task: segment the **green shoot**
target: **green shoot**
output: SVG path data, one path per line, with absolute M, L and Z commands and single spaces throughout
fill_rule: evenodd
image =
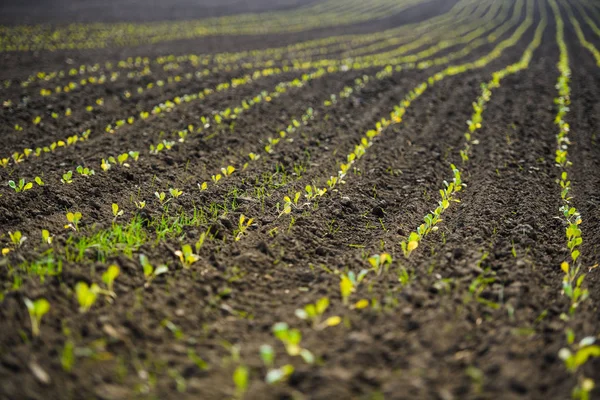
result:
M 158 276 L 168 272 L 168 267 L 165 265 L 161 265 L 155 268 L 152 265 L 149 261 L 146 255 L 140 253 L 139 259 L 144 271 L 144 275 L 146 279 L 145 287 L 149 287 L 152 281 Z
M 102 278 L 102 280 L 107 286 L 108 291 L 112 297 L 116 296 L 113 289 L 114 285 L 114 281 L 118 276 L 120 273 L 120 268 L 116 265 L 112 265 L 103 273 Z
M 69 223 L 65 226 L 66 229 L 70 228 L 74 230 L 74 231 L 78 231 L 80 229 L 79 228 L 78 224 L 82 217 L 82 215 L 79 211 L 74 213 L 70 212 L 66 214 L 66 218 Z
M 180 197 L 183 193 L 183 191 L 176 188 L 170 188 L 169 191 L 172 197 L 175 198 L 176 198 Z
M 329 299 L 325 297 L 320 299 L 314 304 L 308 304 L 302 309 L 296 309 L 295 314 L 300 319 L 310 322 L 313 328 L 319 330 L 329 327 L 338 325 L 341 321 L 340 316 L 333 316 L 326 319 L 325 321 L 321 322 L 322 316 L 329 306 Z
M 25 183 L 25 179 L 21 178 L 18 184 L 11 180 L 8 182 L 8 186 L 12 188 L 16 193 L 23 192 L 29 190 L 33 187 L 33 183 L 31 182 Z
M 64 184 L 71 184 L 73 181 L 72 176 L 73 178 L 73 174 L 72 171 L 69 171 L 62 175 L 61 182 Z
M 233 379 L 236 389 L 236 397 L 240 399 L 242 398 L 247 389 L 249 381 L 249 368 L 243 365 L 239 365 L 235 370 L 233 374 Z
M 310 364 L 314 363 L 314 356 L 310 351 L 301 347 L 300 345 L 302 338 L 301 332 L 297 329 L 290 329 L 287 323 L 283 322 L 275 324 L 272 329 L 274 334 L 284 345 L 288 354 L 291 356 L 301 356 L 306 363 Z
M 32 335 L 35 337 L 39 336 L 40 332 L 40 326 L 42 317 L 50 310 L 50 303 L 46 299 L 42 298 L 36 300 L 32 302 L 30 299 L 24 297 L 24 301 L 29 313 L 31 324 L 32 331 Z
M 77 299 L 80 306 L 79 312 L 83 313 L 87 312 L 92 307 L 95 302 L 97 298 L 98 293 L 100 292 L 100 288 L 95 283 L 90 286 L 84 282 L 80 282 L 76 284 L 75 290 Z
M 41 231 L 42 241 L 42 242 L 48 244 L 48 245 L 52 244 L 53 237 L 48 230 L 44 229 Z
M 119 210 L 119 207 L 117 203 L 112 203 L 112 212 L 114 217 L 113 220 L 113 225 L 116 221 L 116 220 L 119 216 L 123 215 L 124 211 L 123 210 Z
M 246 220 L 246 217 L 242 214 L 239 219 L 238 228 L 234 233 L 235 237 L 236 242 L 237 241 L 241 240 L 246 233 L 247 229 L 251 226 L 253 222 L 253 218 L 248 218 L 250 219 Z
M 375 273 L 379 276 L 384 269 L 389 268 L 392 262 L 392 258 L 390 254 L 386 253 L 381 253 L 383 254 L 375 255 L 371 256 L 368 260 L 369 263 L 372 267 Z
M 22 244 L 27 238 L 28 237 L 23 236 L 21 232 L 19 231 L 15 231 L 14 233 L 10 232 L 9 231 L 9 236 L 12 244 L 13 244 L 15 248 L 19 248 Z
M 175 255 L 179 257 L 179 258 L 184 269 L 189 269 L 193 263 L 199 260 L 199 256 L 193 253 L 191 245 L 186 244 L 182 246 L 182 249 L 175 252 Z

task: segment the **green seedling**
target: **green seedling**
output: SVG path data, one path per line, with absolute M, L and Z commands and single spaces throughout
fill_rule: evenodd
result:
M 146 202 L 144 201 L 135 201 L 135 205 L 138 209 L 142 209 L 145 208 L 146 204 Z
M 223 175 L 223 176 L 228 177 L 235 171 L 235 168 L 233 166 L 229 165 L 229 166 L 222 168 L 221 167 L 221 171 Z
M 260 355 L 261 359 L 266 367 L 270 368 L 274 365 L 275 353 L 274 349 L 270 345 L 264 344 L 260 346 Z
M 32 301 L 28 298 L 24 298 L 24 302 L 28 310 L 30 318 L 32 331 L 32 336 L 36 337 L 40 335 L 40 326 L 42 317 L 50 310 L 50 303 L 46 299 L 42 298 Z
M 41 231 L 42 241 L 44 243 L 50 245 L 52 244 L 53 237 L 48 230 L 44 229 Z
M 44 182 L 43 181 L 39 176 L 36 176 L 34 179 L 34 180 L 38 186 L 44 186 Z
M 69 171 L 62 175 L 61 182 L 64 184 L 71 184 L 73 181 L 72 176 L 73 178 L 73 174 L 72 171 Z
M 300 198 L 301 194 L 301 192 L 296 192 L 293 200 L 288 196 L 284 196 L 284 204 L 282 212 L 278 215 L 280 216 L 284 214 L 288 214 L 292 212 L 292 208 L 298 208 L 298 202 Z
M 267 373 L 264 381 L 268 384 L 274 384 L 285 381 L 291 376 L 294 371 L 294 368 L 292 364 L 288 364 L 276 369 L 270 369 Z
M 124 211 L 123 210 L 119 210 L 119 207 L 117 203 L 113 203 L 112 206 L 112 212 L 114 217 L 113 220 L 113 224 L 115 223 L 117 218 L 122 215 L 123 215 Z
M 135 161 L 138 161 L 140 153 L 138 152 L 140 151 L 129 151 L 128 155 Z
M 249 368 L 243 365 L 239 365 L 235 370 L 233 374 L 233 379 L 236 389 L 236 398 L 241 399 L 247 390 L 249 382 Z
M 82 217 L 82 215 L 79 211 L 74 213 L 70 212 L 66 214 L 66 218 L 69 223 L 64 227 L 66 228 L 70 228 L 74 230 L 74 231 L 78 231 L 79 229 L 79 223 Z
M 104 171 L 108 171 L 111 167 L 110 161 L 108 161 L 104 159 L 102 159 L 101 164 L 101 169 Z
M 169 188 L 170 195 L 171 193 L 172 198 L 176 198 L 180 197 L 183 193 L 183 191 L 176 188 L 171 188 L 170 190 Z
M 389 268 L 392 262 L 392 258 L 390 254 L 386 253 L 381 253 L 383 254 L 375 255 L 371 256 L 368 260 L 369 264 L 371 265 L 374 272 L 379 276 L 383 270 Z
M 159 265 L 158 267 L 154 268 L 148 259 L 146 255 L 140 253 L 139 259 L 141 264 L 143 268 L 144 274 L 146 280 L 145 287 L 149 287 L 152 281 L 153 280 L 160 275 L 167 273 L 169 271 L 167 265 Z
M 11 180 L 8 182 L 8 186 L 12 188 L 16 193 L 23 192 L 29 190 L 33 187 L 33 183 L 31 182 L 25 183 L 25 179 L 21 178 L 18 183 L 18 184 Z
M 80 307 L 79 309 L 80 313 L 84 313 L 88 312 L 95 302 L 97 298 L 97 296 L 101 291 L 98 285 L 94 283 L 90 286 L 84 282 L 80 282 L 76 284 L 75 290 L 77 299 Z
M 424 223 L 419 226 L 416 231 L 411 232 L 408 238 L 400 243 L 405 257 L 408 258 L 412 252 L 419 246 L 421 240 L 430 233 L 438 230 L 437 224 L 442 222 L 441 216 L 452 202 L 461 202 L 456 198 L 456 194 L 462 190 L 465 185 L 462 181 L 460 171 L 451 163 L 451 168 L 453 172 L 453 181 L 449 183 L 444 181 L 445 188 L 440 190 L 441 199 L 438 203 L 438 207 L 431 213 L 424 216 Z
M 84 167 L 80 165 L 76 167 L 76 172 L 83 176 L 89 177 L 90 176 L 95 175 L 95 171 L 94 170 L 87 167 Z
M 222 178 L 221 174 L 215 174 L 217 175 L 212 175 L 211 178 L 212 179 L 214 183 L 218 183 L 221 179 Z
M 291 356 L 301 356 L 306 363 L 310 364 L 314 363 L 314 356 L 310 351 L 301 347 L 302 333 L 297 329 L 290 329 L 287 323 L 283 322 L 279 322 L 273 326 L 272 330 L 276 338 L 280 340 L 284 345 L 288 354 Z
M 108 291 L 108 292 L 112 297 L 116 297 L 116 294 L 114 292 L 114 282 L 120 273 L 120 268 L 116 265 L 112 265 L 103 273 L 102 277 L 102 281 L 106 284 Z
M 562 284 L 563 292 L 571 301 L 571 305 L 569 311 L 570 314 L 574 314 L 578 306 L 589 297 L 589 291 L 582 287 L 586 274 L 580 273 L 581 265 L 571 265 L 566 261 L 561 264 L 561 268 L 565 275 L 564 275 Z
M 182 246 L 182 249 L 175 252 L 175 255 L 179 257 L 179 258 L 184 269 L 190 269 L 191 265 L 198 261 L 200 257 L 192 252 L 192 247 L 186 244 Z
M 155 192 L 155 195 L 158 199 L 161 204 L 165 204 L 166 194 L 163 192 Z M 171 199 L 167 200 L 166 201 L 167 202 Z
M 600 358 L 600 346 L 596 344 L 596 338 L 590 336 L 582 339 L 578 344 L 574 344 L 575 340 L 575 335 L 572 330 L 567 329 L 566 334 L 568 344 L 570 348 L 565 347 L 560 350 L 558 354 L 559 358 L 563 361 L 566 368 L 570 373 L 575 374 L 579 372 L 580 368 L 587 363 L 590 358 Z M 595 384 L 593 380 L 580 374 L 578 381 L 578 385 L 574 388 L 572 395 L 573 399 L 589 400 L 591 391 L 595 388 Z
M 9 235 L 11 242 L 15 248 L 19 248 L 22 244 L 27 238 L 28 237 L 23 236 L 21 232 L 19 231 L 15 231 L 14 233 L 10 232 L 9 231 Z
M 340 291 L 343 302 L 344 305 L 348 305 L 349 298 L 352 293 L 356 290 L 356 288 L 362 281 L 369 271 L 369 270 L 362 269 L 357 276 L 351 271 L 346 274 L 342 274 L 340 282 Z
M 246 233 L 247 229 L 253 224 L 253 218 L 250 218 L 246 220 L 246 217 L 242 214 L 239 219 L 238 225 L 238 229 L 234 232 L 235 238 L 236 242 L 237 241 L 241 240 Z
M 120 166 L 129 167 L 129 163 L 128 165 L 126 162 L 129 157 L 129 155 L 128 153 L 125 153 L 118 155 L 117 158 L 118 163 Z
M 328 318 L 324 321 L 322 321 L 322 317 L 329 306 L 329 300 L 327 297 L 323 297 L 314 304 L 307 304 L 303 309 L 296 309 L 295 314 L 300 319 L 310 322 L 313 328 L 319 330 L 337 325 L 341 322 L 341 318 L 338 316 L 333 316 Z
M 305 192 L 305 197 L 306 197 L 308 201 L 310 201 L 315 198 L 323 196 L 327 191 L 327 189 L 320 189 L 317 187 L 313 185 L 314 186 L 307 185 L 305 188 L 306 194 Z

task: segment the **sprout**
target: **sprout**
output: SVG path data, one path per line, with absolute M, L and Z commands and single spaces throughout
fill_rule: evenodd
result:
M 116 265 L 112 265 L 103 273 L 102 278 L 103 281 L 107 286 L 109 294 L 114 297 L 116 296 L 113 289 L 114 281 L 118 276 L 120 273 L 120 268 Z
M 233 380 L 236 387 L 236 398 L 242 398 L 247 389 L 249 380 L 249 370 L 247 366 L 239 365 L 235 370 L 233 374 Z
M 176 188 L 170 188 L 169 191 L 172 197 L 175 198 L 176 198 L 180 197 L 183 193 L 183 191 Z
M 230 165 L 225 168 L 221 168 L 221 171 L 225 177 L 227 177 L 231 175 L 235 170 L 236 169 L 232 166 Z
M 200 257 L 192 252 L 192 247 L 186 244 L 182 246 L 182 249 L 175 252 L 175 255 L 178 256 L 184 268 L 187 269 L 191 267 L 191 265 L 198 261 Z
M 33 187 L 33 183 L 31 182 L 25 183 L 25 179 L 21 178 L 18 184 L 11 180 L 8 182 L 8 186 L 12 188 L 16 193 L 23 192 L 29 190 Z
M 329 306 L 329 299 L 326 297 L 320 299 L 314 304 L 310 304 L 306 305 L 303 309 L 296 309 L 295 314 L 298 318 L 311 322 L 313 329 L 317 329 L 319 330 L 328 327 L 337 325 L 341 322 L 341 318 L 338 316 L 333 316 L 326 319 L 325 321 L 321 322 L 322 316 Z
M 392 258 L 390 254 L 386 253 L 383 253 L 379 255 L 374 255 L 369 258 L 368 261 L 377 275 L 380 275 L 384 268 L 389 266 L 392 262 Z
M 253 222 L 253 218 L 248 218 L 250 219 L 246 220 L 246 217 L 242 214 L 239 219 L 238 228 L 239 229 L 234 232 L 235 238 L 235 240 L 238 241 L 242 239 L 242 238 L 246 233 L 247 229 L 251 226 Z
M 52 244 L 53 236 L 51 236 L 49 231 L 45 229 L 42 229 L 41 234 L 43 243 Z
M 163 192 L 155 192 L 155 196 L 159 199 L 160 203 L 163 204 L 165 200 L 166 196 L 167 195 Z
M 29 298 L 24 298 L 24 302 L 28 310 L 30 318 L 32 331 L 32 335 L 35 337 L 39 336 L 40 332 L 40 326 L 42 317 L 50 310 L 50 303 L 46 299 L 42 298 L 36 300 L 32 302 Z
M 314 356 L 309 350 L 305 349 L 300 346 L 302 335 L 298 329 L 290 329 L 287 323 L 283 322 L 275 324 L 272 329 L 274 334 L 284 345 L 288 354 L 291 356 L 301 356 L 306 363 L 310 364 L 314 363 Z
M 145 287 L 149 287 L 150 283 L 154 279 L 158 276 L 168 272 L 168 267 L 165 265 L 161 265 L 156 268 L 153 267 L 146 256 L 144 254 L 140 254 L 139 259 L 144 271 L 144 275 L 146 279 Z
M 42 180 L 39 176 L 36 176 L 34 179 L 34 180 L 38 185 L 39 186 L 44 186 L 44 182 Z
M 76 169 L 76 172 L 83 176 L 89 177 L 95 174 L 95 171 L 92 169 L 87 168 L 89 167 L 84 167 L 80 165 L 78 165 Z
M 128 165 L 126 162 L 129 157 L 129 155 L 128 153 L 124 153 L 120 155 L 118 155 L 117 160 L 120 166 L 129 167 L 129 163 Z
M 22 232 L 18 231 L 13 232 L 15 233 L 9 232 L 9 236 L 11 241 L 15 248 L 17 248 L 21 246 L 23 242 L 28 238 L 24 236 L 20 233 Z
M 97 298 L 97 294 L 101 291 L 97 284 L 93 283 L 90 287 L 86 282 L 78 282 L 75 288 L 76 296 L 80 307 L 79 311 L 82 313 L 89 311 L 89 310 L 95 302 Z
M 65 225 L 65 228 L 70 228 L 76 231 L 80 230 L 78 225 L 83 215 L 79 212 L 75 212 L 75 213 L 70 212 L 66 214 L 66 218 L 69 223 L 70 224 Z
M 124 210 L 119 210 L 119 207 L 117 203 L 112 203 L 112 211 L 114 218 L 113 217 L 113 222 L 114 224 L 116 220 L 119 216 L 123 215 Z
M 143 209 L 144 207 L 145 209 L 146 203 L 145 201 L 135 201 L 135 204 L 138 209 Z
M 70 184 L 73 182 L 72 177 L 73 174 L 72 171 L 69 171 L 62 175 L 61 182 L 64 184 Z

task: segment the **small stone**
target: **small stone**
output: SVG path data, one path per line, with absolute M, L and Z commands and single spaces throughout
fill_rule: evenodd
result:
M 44 385 L 49 385 L 51 381 L 51 379 L 47 372 L 44 370 L 42 368 L 36 361 L 32 361 L 29 363 L 29 367 L 34 376 L 38 381 Z

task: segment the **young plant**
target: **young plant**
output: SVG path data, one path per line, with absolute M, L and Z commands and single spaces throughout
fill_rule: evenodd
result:
M 235 170 L 235 169 L 233 166 L 229 165 L 229 166 L 222 168 L 221 169 L 222 174 L 226 177 L 230 176 Z
M 579 343 L 575 345 L 575 336 L 572 330 L 568 329 L 566 333 L 568 343 L 570 348 L 565 347 L 560 350 L 558 354 L 559 358 L 563 361 L 566 368 L 571 374 L 578 374 L 578 384 L 574 389 L 571 398 L 585 400 L 590 400 L 590 392 L 594 389 L 595 385 L 593 380 L 584 376 L 580 373 L 580 367 L 587 363 L 590 358 L 600 358 L 600 346 L 596 344 L 596 338 L 592 337 L 584 337 Z
M 73 174 L 72 171 L 69 171 L 62 175 L 61 182 L 64 184 L 71 184 L 73 181 L 72 176 L 73 178 Z
M 80 230 L 79 229 L 79 223 L 83 215 L 79 212 L 71 213 L 73 212 L 69 212 L 66 214 L 66 218 L 69 223 L 64 227 L 66 228 L 70 228 L 76 231 Z
M 19 231 L 15 231 L 14 233 L 10 232 L 9 231 L 9 235 L 11 242 L 15 248 L 19 248 L 22 244 L 27 238 L 28 237 L 23 236 L 21 232 Z
M 117 203 L 113 203 L 112 206 L 112 212 L 114 217 L 113 220 L 113 224 L 115 223 L 117 218 L 122 215 L 123 215 L 123 210 L 119 210 L 119 207 Z
M 438 230 L 437 224 L 442 222 L 441 216 L 450 205 L 453 202 L 460 202 L 460 200 L 456 198 L 457 193 L 460 192 L 465 185 L 462 181 L 460 171 L 451 163 L 451 168 L 453 172 L 453 181 L 449 183 L 444 181 L 445 188 L 440 190 L 441 199 L 438 203 L 438 207 L 431 213 L 426 215 L 424 218 L 424 223 L 419 226 L 415 233 L 414 231 L 410 233 L 408 238 L 400 243 L 405 257 L 408 258 L 412 252 L 418 247 L 421 240 L 430 233 Z
M 383 254 L 375 255 L 371 256 L 368 260 L 369 264 L 371 265 L 374 272 L 379 276 L 383 270 L 389 268 L 392 262 L 392 258 L 390 254 L 386 253 L 381 253 Z
M 120 268 L 116 265 L 112 265 L 103 273 L 102 277 L 102 281 L 106 284 L 109 296 L 116 297 L 116 295 L 113 290 L 114 286 L 114 282 L 120 273 Z
M 76 284 L 75 290 L 77 299 L 80 307 L 79 309 L 80 313 L 86 313 L 92 307 L 96 300 L 98 294 L 101 290 L 98 285 L 94 283 L 90 286 L 84 282 L 80 282 Z
M 76 169 L 76 172 L 83 176 L 88 177 L 96 174 L 94 170 L 87 167 L 84 167 L 80 165 L 78 165 Z
M 152 281 L 153 280 L 160 275 L 164 274 L 168 272 L 168 267 L 165 265 L 161 265 L 155 268 L 152 265 L 149 261 L 146 255 L 140 253 L 139 259 L 144 271 L 144 275 L 146 279 L 145 288 L 149 287 Z
M 48 230 L 44 229 L 41 231 L 42 241 L 44 243 L 50 245 L 52 244 L 53 237 Z
M 274 369 L 275 352 L 273 348 L 269 345 L 263 344 L 260 348 L 260 355 L 263 362 L 268 371 L 265 377 L 265 382 L 268 384 L 275 384 L 287 380 L 292 373 L 294 372 L 294 368 L 291 364 L 287 364 L 279 368 Z
M 183 191 L 176 188 L 170 188 L 169 191 L 172 197 L 175 198 L 176 198 L 180 197 L 183 193 Z
M 28 298 L 24 298 L 24 302 L 28 310 L 30 318 L 32 331 L 32 335 L 35 337 L 39 336 L 40 332 L 40 326 L 42 317 L 50 310 L 50 303 L 46 299 L 42 298 L 32 301 Z
M 192 252 L 192 247 L 186 244 L 182 246 L 182 249 L 175 252 L 175 255 L 179 257 L 179 258 L 184 269 L 190 269 L 191 265 L 198 261 L 200 257 Z
M 233 379 L 236 389 L 236 398 L 241 399 L 243 398 L 244 394 L 247 390 L 249 382 L 249 368 L 243 365 L 239 365 L 235 370 L 233 374 Z
M 29 190 L 33 187 L 33 183 L 31 182 L 25 183 L 25 179 L 21 178 L 18 183 L 18 184 L 11 180 L 8 182 L 8 186 L 12 188 L 16 193 L 23 192 Z
M 243 214 L 239 217 L 238 228 L 234 233 L 235 237 L 236 242 L 237 241 L 241 240 L 246 233 L 247 229 L 253 224 L 253 218 L 249 218 L 247 221 L 246 218 Z
M 155 192 L 155 195 L 158 199 L 161 204 L 165 204 L 166 194 L 163 192 Z M 167 202 L 171 199 L 167 200 L 166 200 Z
M 292 212 L 292 208 L 298 208 L 298 202 L 300 198 L 301 194 L 301 192 L 296 192 L 293 200 L 288 196 L 284 196 L 284 203 L 282 212 L 278 215 L 280 216 L 284 214 L 288 214 Z
M 323 297 L 314 304 L 308 304 L 302 309 L 296 309 L 295 314 L 300 319 L 310 322 L 313 328 L 314 329 L 319 330 L 338 325 L 341 321 L 340 316 L 333 316 L 328 318 L 324 321 L 322 321 L 322 317 L 329 306 L 329 300 L 327 297 Z
M 302 333 L 297 329 L 290 329 L 287 323 L 283 322 L 279 322 L 273 326 L 272 330 L 276 338 L 278 338 L 284 345 L 288 354 L 291 356 L 301 356 L 305 362 L 309 364 L 314 364 L 314 356 L 310 351 L 301 347 Z
M 566 261 L 561 264 L 561 268 L 565 275 L 564 275 L 562 284 L 563 292 L 571 301 L 569 312 L 570 314 L 574 314 L 578 306 L 589 297 L 589 293 L 587 289 L 582 288 L 583 282 L 585 278 L 586 274 L 580 274 L 581 265 L 570 265 Z
M 369 271 L 370 270 L 362 269 L 357 277 L 352 270 L 346 274 L 342 274 L 340 282 L 340 291 L 344 306 L 347 305 L 349 300 L 350 295 L 356 290 L 356 288 L 362 281 Z

